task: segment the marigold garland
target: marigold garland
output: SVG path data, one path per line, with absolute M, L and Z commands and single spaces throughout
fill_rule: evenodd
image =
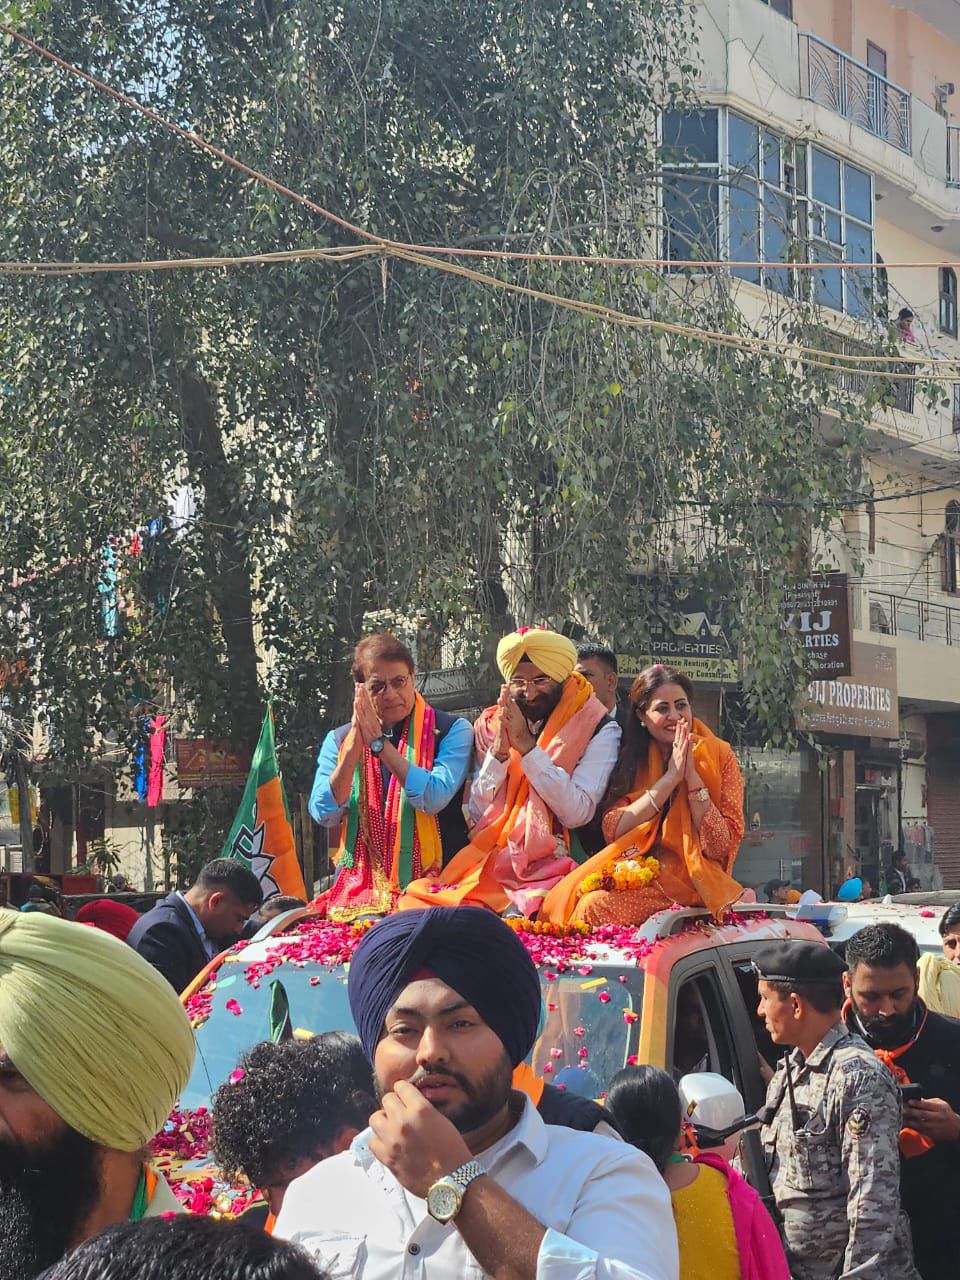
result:
M 586 876 L 579 887 L 578 897 L 600 890 L 619 892 L 644 888 L 655 880 L 660 871 L 660 863 L 655 857 L 647 855 L 639 858 L 622 856 L 613 857 L 601 871 Z

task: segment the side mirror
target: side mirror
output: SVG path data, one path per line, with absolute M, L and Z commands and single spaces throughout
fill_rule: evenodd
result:
M 729 1130 L 740 1123 L 745 1115 L 745 1106 L 743 1098 L 736 1086 L 723 1076 L 714 1072 L 697 1072 L 684 1075 L 678 1084 L 684 1118 L 697 1127 L 702 1127 L 719 1132 Z

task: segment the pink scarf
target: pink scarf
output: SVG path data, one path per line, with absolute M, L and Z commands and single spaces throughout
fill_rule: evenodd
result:
M 696 1155 L 694 1162 L 706 1165 L 720 1171 L 727 1178 L 727 1192 L 733 1220 L 740 1263 L 742 1280 L 790 1280 L 790 1273 L 778 1231 L 758 1194 L 726 1160 L 711 1151 Z

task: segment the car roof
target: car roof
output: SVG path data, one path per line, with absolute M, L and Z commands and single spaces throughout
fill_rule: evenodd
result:
M 771 904 L 738 904 L 721 923 L 716 922 L 707 909 L 676 907 L 658 913 L 640 926 L 613 926 L 581 935 L 521 924 L 518 931 L 539 964 L 549 967 L 560 953 L 574 950 L 593 965 L 601 967 L 646 967 L 645 961 L 658 944 L 683 936 L 683 945 L 666 949 L 673 955 L 741 942 L 789 938 L 823 941 L 820 932 L 807 922 L 795 920 L 787 907 Z M 253 939 L 224 954 L 223 961 L 256 964 L 267 960 L 283 942 L 293 941 L 298 935 L 322 927 L 322 918 L 311 909 L 298 908 L 267 921 Z
M 844 943 L 863 928 L 880 923 L 895 923 L 913 935 L 921 951 L 941 952 L 941 940 L 938 927 L 947 903 L 940 901 L 947 894 L 913 894 L 842 904 L 822 904 L 826 906 L 846 908 L 846 917 L 831 925 L 829 939 L 831 945 L 836 946 Z M 951 895 L 948 902 L 957 901 L 960 895 Z

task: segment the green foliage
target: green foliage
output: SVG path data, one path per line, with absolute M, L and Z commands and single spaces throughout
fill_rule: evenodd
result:
M 2 650 L 30 644 L 36 707 L 63 767 L 79 767 L 102 730 L 132 742 L 144 699 L 175 705 L 174 724 L 254 741 L 264 686 L 272 690 L 293 784 L 306 780 L 324 723 L 336 713 L 344 655 L 371 613 L 429 622 L 473 656 L 513 622 L 573 622 L 636 650 L 681 581 L 726 601 L 745 660 L 748 710 L 772 737 L 788 727 L 803 660 L 779 628 L 779 595 L 844 505 L 864 405 L 827 374 L 642 328 L 623 328 L 411 263 L 366 258 L 345 263 L 2 280 L 0 294 L 0 458 L 0 565 L 32 576 L 5 612 Z M 19 25 L 51 48 L 325 207 L 384 236 L 411 243 L 578 254 L 638 255 L 656 247 L 656 108 L 691 101 L 695 55 L 692 7 L 680 0 L 508 0 L 225 3 L 220 0 L 109 0 L 96 6 L 25 4 Z M 0 259 L 115 261 L 354 244 L 352 235 L 240 175 L 7 41 L 0 45 L 5 107 L 0 117 Z M 750 333 L 724 276 L 674 277 L 638 269 L 486 259 L 472 264 L 504 280 L 676 323 Z M 197 516 L 147 564 L 123 556 L 131 531 L 160 514 L 183 477 L 197 492 Z M 120 536 L 121 594 L 131 607 L 123 635 L 105 644 L 100 623 L 100 550 L 112 534 Z M 766 331 L 813 339 L 816 318 L 805 305 L 788 303 Z M 827 440 L 820 415 L 829 403 L 835 427 Z

